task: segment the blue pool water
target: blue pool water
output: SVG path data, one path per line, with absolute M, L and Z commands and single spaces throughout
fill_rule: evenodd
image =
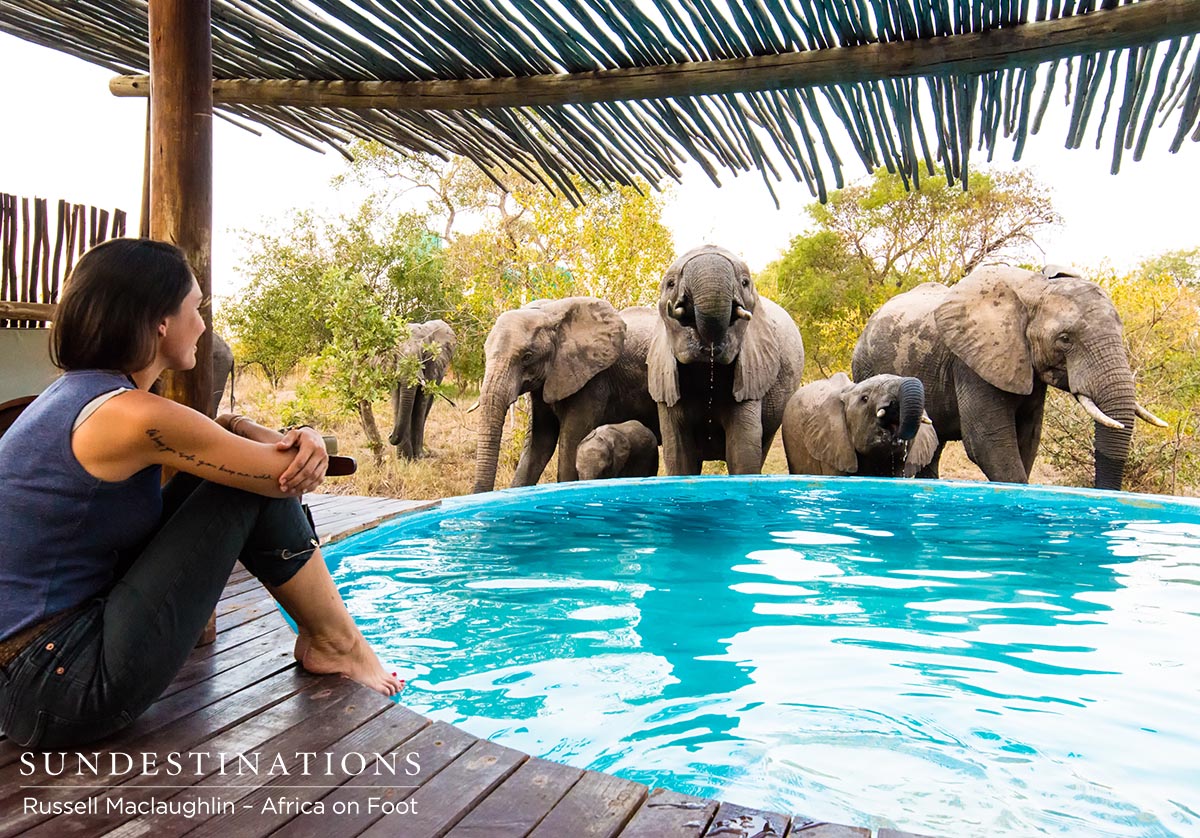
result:
M 655 785 L 822 820 L 950 835 L 1200 835 L 1200 504 L 1152 496 L 942 482 L 762 477 L 608 481 L 539 487 L 453 500 L 339 543 L 325 554 L 355 617 L 383 659 L 409 676 L 405 705 L 524 751 Z

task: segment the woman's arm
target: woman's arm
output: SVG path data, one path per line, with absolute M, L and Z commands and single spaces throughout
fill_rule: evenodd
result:
M 155 464 L 172 467 L 211 481 L 274 497 L 295 496 L 315 488 L 323 479 L 328 460 L 322 437 L 311 429 L 294 430 L 282 436 L 257 425 L 259 440 L 235 435 L 201 413 L 167 399 L 134 389 L 106 401 L 73 435 L 72 448 L 81 465 L 93 476 L 110 481 L 124 480 L 146 467 Z M 239 431 L 249 420 L 236 423 Z

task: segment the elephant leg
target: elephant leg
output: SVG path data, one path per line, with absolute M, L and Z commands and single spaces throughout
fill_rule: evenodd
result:
M 426 424 L 435 396 L 423 388 L 418 388 L 413 408 L 412 433 L 413 458 L 421 458 L 424 454 L 424 433 Z
M 760 400 L 755 399 L 733 404 L 727 415 L 725 426 L 726 448 L 726 461 L 729 474 L 761 474 L 764 457 L 763 444 L 763 432 L 761 410 L 762 404 Z
M 551 408 L 538 398 L 532 396 L 532 413 L 530 427 L 521 456 L 514 474 L 512 486 L 516 487 L 533 485 L 538 482 L 554 452 L 558 437 L 559 423 Z
M 964 447 L 969 458 L 982 470 L 989 480 L 997 482 L 1028 483 L 1028 477 L 1018 444 L 1016 419 L 1019 397 L 1000 390 L 984 381 L 972 372 L 955 378 Z
M 582 409 L 578 404 L 573 406 L 561 419 L 558 440 L 557 482 L 572 482 L 579 479 L 576 460 L 579 445 L 583 438 L 599 425 L 598 415 L 599 411 L 588 409 Z
M 660 403 L 658 406 L 663 456 L 666 474 L 670 476 L 700 474 L 702 463 L 697 447 L 686 424 L 686 419 L 682 406 L 667 407 Z
M 1045 384 L 1037 383 L 1033 394 L 1027 398 L 1018 411 L 1016 418 L 1018 445 L 1023 465 L 1027 475 L 1031 473 L 1039 449 L 1042 430 L 1045 399 Z

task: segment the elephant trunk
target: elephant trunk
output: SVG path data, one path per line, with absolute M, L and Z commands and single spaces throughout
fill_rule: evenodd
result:
M 1137 405 L 1133 374 L 1127 363 L 1123 344 L 1118 340 L 1115 345 L 1105 347 L 1091 357 L 1111 359 L 1093 368 L 1081 379 L 1068 371 L 1072 394 L 1089 396 L 1100 411 L 1113 422 L 1096 421 L 1094 441 L 1095 470 L 1094 481 L 1095 488 L 1117 490 L 1122 488 L 1123 475 L 1131 444 Z
M 519 381 L 509 367 L 495 374 L 486 376 L 480 395 L 479 404 L 482 409 L 478 427 L 474 492 L 487 492 L 494 489 L 501 440 L 506 413 L 519 394 Z
M 916 435 L 920 427 L 925 407 L 925 394 L 922 382 L 918 378 L 906 377 L 901 381 L 899 389 L 899 428 L 897 434 L 899 439 L 907 441 L 912 440 Z
M 402 457 L 411 459 L 414 453 L 412 449 L 413 424 L 413 406 L 415 394 L 415 388 L 408 386 L 400 386 L 399 391 L 399 397 L 396 402 L 394 425 L 389 441 L 391 445 L 400 447 L 398 454 Z
M 728 292 L 717 283 L 705 283 L 699 287 L 693 298 L 694 311 L 697 332 L 704 345 L 715 347 L 722 343 L 729 328 L 732 318 L 732 301 Z

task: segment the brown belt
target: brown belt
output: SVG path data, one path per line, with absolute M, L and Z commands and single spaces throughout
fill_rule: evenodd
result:
M 6 667 L 42 633 L 70 617 L 79 613 L 84 608 L 83 604 L 56 613 L 26 628 L 19 631 L 0 642 L 0 667 Z

